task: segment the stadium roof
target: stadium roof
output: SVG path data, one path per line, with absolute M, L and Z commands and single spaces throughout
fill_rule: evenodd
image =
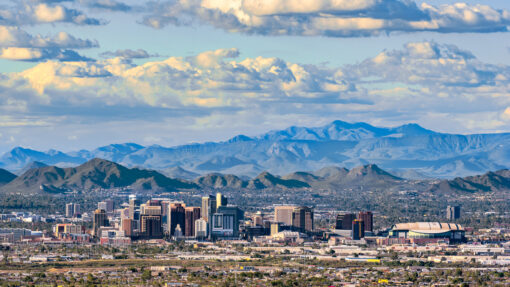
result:
M 458 231 L 462 231 L 464 230 L 460 224 L 452 223 L 428 222 L 416 222 L 412 223 L 400 223 L 393 226 L 392 230 L 396 231 L 401 230 L 406 230 L 420 232 L 424 233 L 437 232 Z

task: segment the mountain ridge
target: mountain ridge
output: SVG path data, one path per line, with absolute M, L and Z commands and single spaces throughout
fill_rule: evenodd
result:
M 137 167 L 164 171 L 177 166 L 184 170 L 168 172 L 188 172 L 188 178 L 194 174 L 205 175 L 212 173 L 226 173 L 241 176 L 255 177 L 264 171 L 281 175 L 305 170 L 316 170 L 329 166 L 341 166 L 349 169 L 357 166 L 373 163 L 386 170 L 394 170 L 401 174 L 409 174 L 414 177 L 433 178 L 453 178 L 484 173 L 488 171 L 510 168 L 510 133 L 459 135 L 434 132 L 412 123 L 390 128 L 376 127 L 366 123 L 351 123 L 340 121 L 334 121 L 323 126 L 310 128 L 293 126 L 282 130 L 273 130 L 261 135 L 252 137 L 244 135 L 235 136 L 225 141 L 198 143 L 168 147 L 156 145 L 146 147 L 135 143 L 113 144 L 88 151 L 84 150 L 66 153 L 55 151 L 42 152 L 35 150 L 17 147 L 0 157 L 0 167 L 15 172 L 20 170 L 30 162 L 39 161 L 45 164 L 63 167 L 77 166 L 95 157 L 100 157 L 120 163 L 128 167 Z

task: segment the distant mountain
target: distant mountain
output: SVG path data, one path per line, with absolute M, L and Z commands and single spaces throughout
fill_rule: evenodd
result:
M 168 177 L 174 178 L 178 178 L 188 180 L 192 180 L 200 176 L 200 174 L 189 171 L 177 166 L 178 167 L 173 167 L 162 170 L 161 169 L 161 173 L 162 173 Z
M 273 131 L 254 137 L 240 135 L 226 141 L 184 145 L 175 147 L 151 146 L 146 147 L 131 143 L 110 145 L 90 151 L 81 151 L 66 153 L 55 151 L 42 152 L 18 147 L 0 157 L 0 167 L 13 171 L 20 170 L 32 161 L 63 167 L 76 166 L 98 156 L 131 167 L 141 167 L 149 169 L 164 170 L 177 166 L 187 171 L 201 175 L 217 173 L 254 177 L 265 171 L 274 174 L 283 175 L 299 171 L 311 171 L 330 166 L 339 166 L 351 169 L 357 166 L 374 164 L 386 170 L 396 170 L 400 175 L 419 178 L 424 177 L 452 178 L 484 173 L 488 171 L 510 168 L 510 133 L 491 134 L 460 135 L 439 133 L 423 128 L 416 124 L 409 124 L 391 128 L 375 127 L 366 123 L 348 123 L 339 120 L 320 127 L 292 127 L 282 130 Z M 412 173 L 405 172 L 412 169 Z
M 47 152 L 42 152 L 30 149 L 19 147 L 17 147 L 5 154 L 0 158 L 0 167 L 3 167 L 12 171 L 18 171 L 22 169 L 33 162 L 40 162 L 48 165 L 71 166 L 77 165 L 82 163 L 86 161 L 86 159 L 79 157 L 72 156 L 59 151 L 51 150 Z
M 1 169 L 0 167 L 0 186 L 2 186 L 10 182 L 16 178 L 17 176 L 4 169 Z
M 268 172 L 263 172 L 255 178 L 249 181 L 247 187 L 251 189 L 279 188 L 291 189 L 294 188 L 300 188 L 311 187 L 308 183 L 298 180 L 294 179 L 286 179 L 273 175 Z
M 31 169 L 44 167 L 49 166 L 46 164 L 41 162 L 35 161 L 28 163 L 26 166 L 21 169 L 22 170 L 17 171 L 17 174 L 20 175 Z
M 181 180 L 169 178 L 155 171 L 136 169 L 138 168 L 130 169 L 110 161 L 99 159 L 93 159 L 75 168 L 62 168 L 51 166 L 31 169 L 26 172 L 1 188 L 0 191 L 10 193 L 14 192 L 35 193 L 42 191 L 51 192 L 58 192 L 74 190 L 80 190 L 84 191 L 101 188 L 106 188 L 125 187 L 130 186 L 135 189 L 152 190 L 174 190 L 182 188 L 186 189 L 198 187 L 195 184 Z
M 292 179 L 307 183 L 313 188 L 332 189 L 360 186 L 375 187 L 382 187 L 387 185 L 396 183 L 401 181 L 402 179 L 391 174 L 379 168 L 377 165 L 371 164 L 357 167 L 350 170 L 343 168 L 331 166 L 332 167 L 326 167 L 314 172 L 297 172 L 281 177 L 284 179 Z
M 437 192 L 451 193 L 466 192 L 472 193 L 477 192 L 485 192 L 510 191 L 510 170 L 505 169 L 493 172 L 489 172 L 482 175 L 470 176 L 463 178 L 456 178 L 452 180 L 445 180 L 433 185 L 430 189 L 430 191 Z
M 194 182 L 203 187 L 216 188 L 216 189 L 223 188 L 232 188 L 239 189 L 248 187 L 248 182 L 244 181 L 238 177 L 234 175 L 214 173 L 208 174 L 197 178 Z

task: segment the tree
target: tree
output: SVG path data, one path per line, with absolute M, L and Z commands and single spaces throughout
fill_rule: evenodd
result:
M 152 275 L 150 270 L 148 269 L 147 269 L 143 271 L 141 278 L 143 281 L 147 281 L 147 280 L 151 279 Z

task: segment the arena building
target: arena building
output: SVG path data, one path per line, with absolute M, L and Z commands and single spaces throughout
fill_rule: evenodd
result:
M 461 225 L 454 223 L 426 222 L 417 222 L 413 223 L 401 223 L 393 225 L 389 233 L 390 238 L 424 239 L 449 239 L 450 242 L 461 242 L 465 241 L 465 232 Z

